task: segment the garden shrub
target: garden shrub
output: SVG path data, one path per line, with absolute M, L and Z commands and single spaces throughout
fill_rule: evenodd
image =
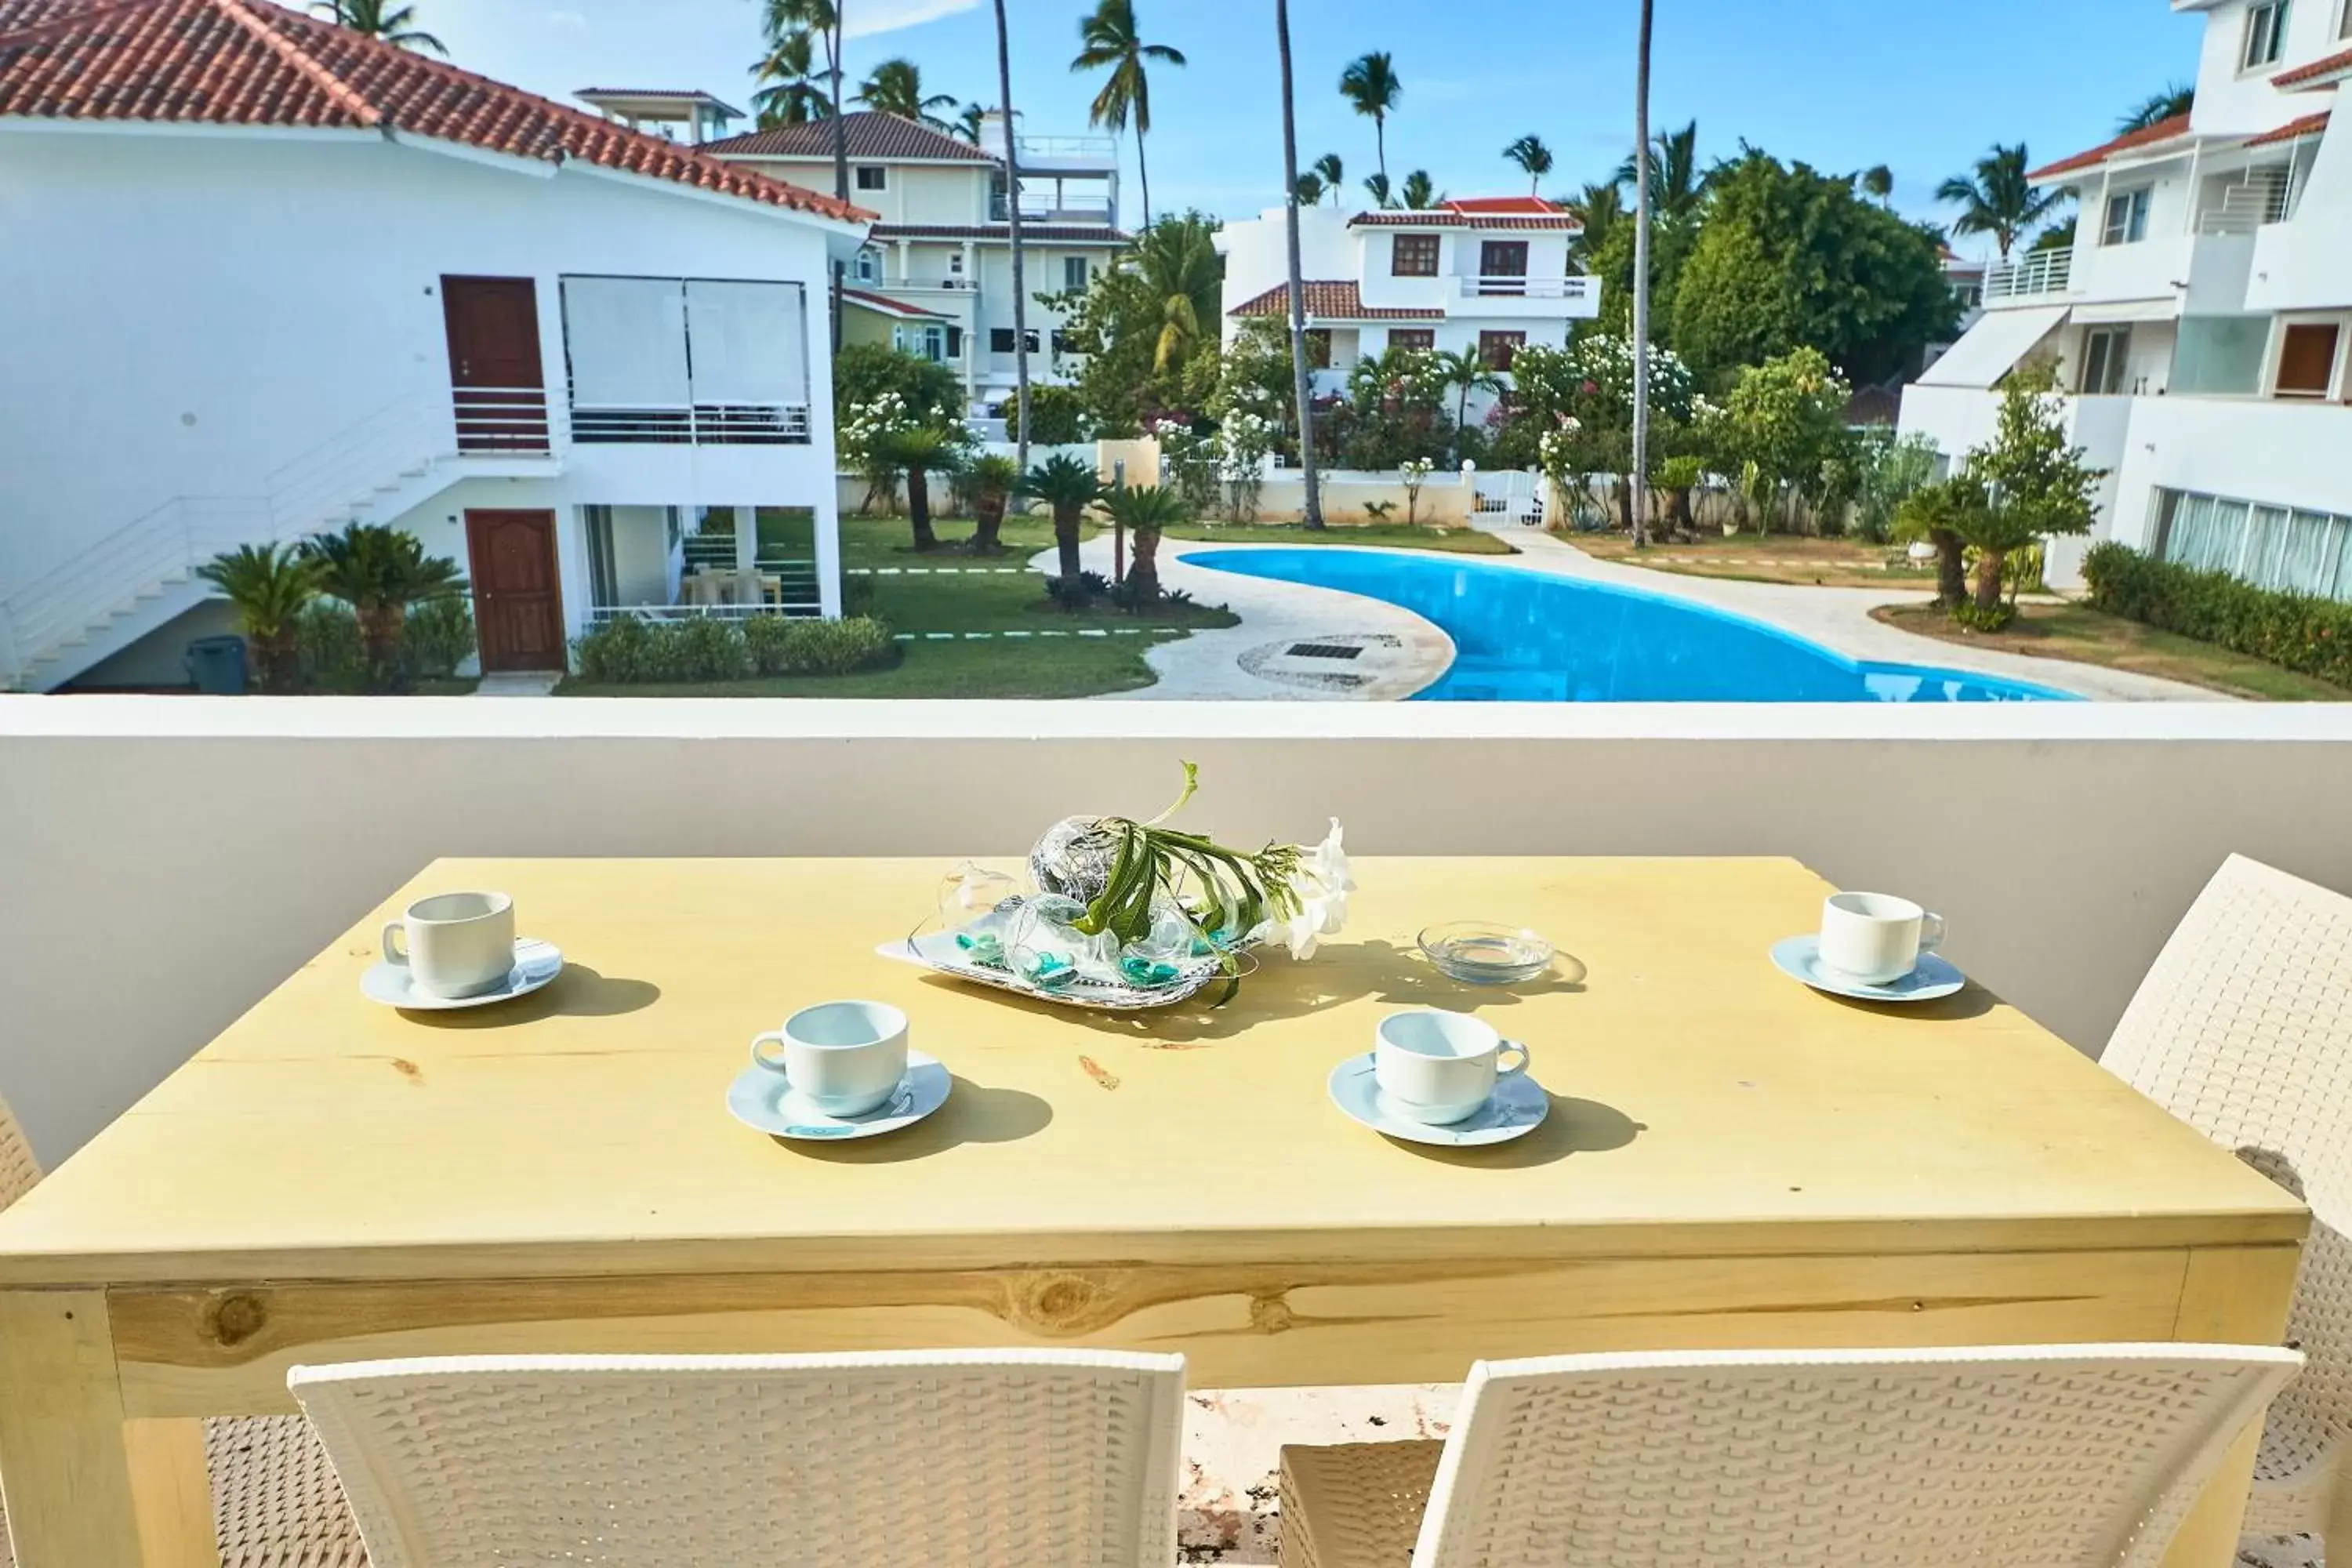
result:
M 476 634 L 470 605 L 465 598 L 456 596 L 425 602 L 407 611 L 404 647 L 413 679 L 446 679 L 454 676 L 458 666 L 477 652 Z
M 319 600 L 307 606 L 297 619 L 295 635 L 299 690 L 347 695 L 364 693 L 370 689 L 365 658 L 355 614 L 340 601 Z
M 898 653 L 888 625 L 867 616 L 832 621 L 764 616 L 752 619 L 743 627 L 743 637 L 758 673 L 764 676 L 793 675 L 833 676 L 848 674 L 887 664 Z
M 887 624 L 867 616 L 829 622 L 758 616 L 742 624 L 714 617 L 657 623 L 625 615 L 600 626 L 575 643 L 575 666 L 583 681 L 601 685 L 719 683 L 762 675 L 842 675 L 887 663 L 898 651 Z
M 1083 396 L 1075 389 L 1058 385 L 1039 384 L 1030 387 L 1030 439 L 1034 446 L 1075 446 L 1093 438 Z M 1018 401 L 1016 397 L 999 404 L 991 411 L 1008 425 L 1008 438 L 1017 438 L 1013 430 L 1018 419 Z
M 2352 687 L 2352 603 L 2258 588 L 2221 571 L 2200 571 L 2155 560 L 2127 545 L 2107 541 L 2091 548 L 2082 565 L 2092 607 L 2253 657 L 2280 667 Z

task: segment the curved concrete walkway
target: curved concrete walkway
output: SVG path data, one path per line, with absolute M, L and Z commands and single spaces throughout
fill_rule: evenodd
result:
M 1442 630 L 1401 607 L 1335 590 L 1212 572 L 1185 564 L 1182 556 L 1197 551 L 1265 548 L 1243 544 L 1168 541 L 1161 545 L 1161 578 L 1167 588 L 1184 588 L 1204 604 L 1226 604 L 1244 618 L 1241 626 L 1154 646 L 1146 656 L 1160 680 L 1150 689 L 1118 694 L 1119 700 L 1251 699 L 1377 700 L 1406 698 L 1440 677 L 1452 659 L 1452 643 Z M 2034 683 L 2103 701 L 2228 701 L 2223 694 L 2178 682 L 2080 663 L 2002 653 L 1916 636 L 1874 620 L 1870 612 L 1889 604 L 1927 603 L 1929 595 L 1898 590 L 1801 586 L 1703 578 L 1601 562 L 1540 529 L 1490 529 L 1520 551 L 1520 555 L 1463 557 L 1476 565 L 1577 578 L 1702 605 L 1769 624 L 1855 660 L 1930 666 Z M 1272 646 L 1352 633 L 1399 637 L 1410 651 L 1381 681 L 1347 690 L 1285 683 L 1249 668 L 1250 659 Z M 1096 539 L 1086 547 L 1088 568 L 1108 572 L 1109 542 Z M 1424 559 L 1425 552 L 1384 552 Z

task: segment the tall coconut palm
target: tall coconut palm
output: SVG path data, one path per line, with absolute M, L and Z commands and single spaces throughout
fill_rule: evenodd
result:
M 982 125 L 986 113 L 985 106 L 977 102 L 971 102 L 963 105 L 953 124 L 953 133 L 958 139 L 976 147 L 981 144 Z
M 2150 96 L 2124 115 L 2116 125 L 2117 134 L 2130 134 L 2147 130 L 2165 121 L 2189 114 L 2194 107 L 2197 92 L 2193 83 L 2174 82 Z
M 1699 167 L 1696 148 L 1697 127 L 1695 119 L 1679 130 L 1661 132 L 1648 143 L 1653 213 L 1678 220 L 1689 216 L 1704 196 L 1708 180 Z M 1629 155 L 1617 175 L 1619 184 L 1631 187 L 1637 177 L 1636 160 Z
M 1009 30 L 1005 0 L 994 0 L 1000 98 L 1005 126 L 1004 147 L 1008 196 L 1007 210 L 1013 300 L 1016 373 L 1017 462 L 1024 471 L 1028 467 L 1031 441 L 1031 401 L 1024 231 L 1022 223 L 1018 136 L 1013 134 L 1014 116 L 1010 64 Z
M 1865 171 L 1860 177 L 1860 186 L 1864 193 L 1885 206 L 1891 205 L 1891 196 L 1895 178 L 1889 165 L 1881 164 Z
M 1446 200 L 1444 193 L 1436 190 L 1427 170 L 1414 170 L 1406 176 L 1402 188 L 1402 204 L 1406 209 L 1425 210 L 1438 205 Z
M 1622 198 L 1622 186 L 1617 184 L 1597 183 L 1587 184 L 1580 195 L 1569 199 L 1565 205 L 1582 228 L 1571 244 L 1571 255 L 1588 264 L 1605 247 L 1612 232 L 1628 216 Z
M 1344 163 L 1337 153 L 1327 153 L 1317 159 L 1312 168 L 1314 176 L 1321 181 L 1324 188 L 1332 197 L 1335 205 L 1339 205 L 1342 195 L 1344 183 Z
M 925 93 L 919 67 L 910 60 L 901 58 L 887 60 L 877 66 L 858 89 L 854 100 L 873 110 L 895 115 L 941 132 L 951 130 L 950 123 L 940 117 L 938 110 L 955 108 L 958 101 L 952 95 Z
M 850 199 L 845 118 L 837 111 L 844 102 L 844 13 L 846 0 L 764 0 L 763 32 L 772 47 L 793 31 L 808 32 L 823 41 L 825 55 L 826 100 L 836 111 L 830 115 L 836 198 L 846 204 Z M 836 260 L 833 265 L 830 296 L 831 338 L 835 346 L 842 342 L 846 263 Z
M 1129 262 L 1142 279 L 1151 299 L 1160 301 L 1160 326 L 1154 352 L 1154 372 L 1162 372 L 1189 356 L 1221 317 L 1223 264 L 1214 248 L 1213 230 L 1209 222 L 1195 216 L 1161 220 L 1138 237 Z
M 2004 262 L 2021 237 L 2053 211 L 2066 199 L 2061 190 L 2039 191 L 2027 177 L 2030 162 L 2025 143 L 2010 146 L 1996 144 L 1975 164 L 1972 175 L 1949 178 L 1937 189 L 1937 200 L 1963 208 L 1952 226 L 1955 234 L 1992 236 Z
M 1295 194 L 1298 205 L 1304 206 L 1315 206 L 1320 204 L 1326 189 L 1324 182 L 1319 174 L 1310 169 L 1299 176 Z
M 776 41 L 756 70 L 757 79 L 765 84 L 755 91 L 752 101 L 761 129 L 810 124 L 830 116 L 833 108 L 815 72 L 814 37 L 806 29 L 793 29 Z
M 1389 178 L 1384 173 L 1376 173 L 1366 177 L 1362 184 L 1379 209 L 1387 209 L 1394 206 L 1395 201 Z
M 332 19 L 338 26 L 404 49 L 438 54 L 446 58 L 449 51 L 437 37 L 416 27 L 415 6 L 391 0 L 318 0 L 311 10 Z
M 1462 459 L 1461 428 L 1466 420 L 1467 399 L 1475 392 L 1501 392 L 1507 384 L 1475 348 L 1436 352 L 1431 365 L 1441 386 L 1457 391 L 1455 461 Z
M 246 547 L 218 555 L 196 569 L 195 576 L 219 589 L 231 605 L 252 650 L 259 684 L 266 693 L 293 690 L 299 663 L 298 633 L 299 615 L 320 593 L 319 563 L 295 544 Z
M 1082 48 L 1071 63 L 1072 71 L 1108 69 L 1110 73 L 1090 106 L 1090 123 L 1121 133 L 1131 121 L 1136 133 L 1144 225 L 1148 227 L 1152 220 L 1145 143 L 1151 127 L 1148 60 L 1180 68 L 1187 65 L 1185 55 L 1170 46 L 1142 43 L 1132 0 L 1098 0 L 1096 10 L 1079 22 Z
M 1632 542 L 1637 550 L 1647 547 L 1650 345 L 1650 258 L 1653 206 L 1659 184 L 1653 171 L 1650 122 L 1654 0 L 1641 0 L 1637 43 L 1636 135 L 1633 183 L 1636 195 L 1633 308 L 1632 314 L 1633 373 L 1631 485 Z
M 1283 136 L 1287 255 L 1289 321 L 1304 498 L 1303 522 L 1313 531 L 1323 527 L 1312 416 L 1312 398 L 1306 335 L 1302 248 L 1297 195 L 1299 175 L 1296 121 L 1295 79 L 1287 0 L 1276 0 Z M 1368 56 L 1349 68 L 1341 89 L 1359 103 L 1360 110 L 1381 120 L 1400 94 L 1385 55 Z M 1387 94 L 1378 111 L 1365 106 L 1374 101 L 1370 93 L 1356 100 L 1348 82 L 1377 59 L 1379 74 L 1387 80 Z
M 1376 51 L 1364 55 L 1345 68 L 1339 89 L 1359 114 L 1371 118 L 1375 122 L 1379 171 L 1384 177 L 1386 174 L 1384 136 L 1386 120 L 1402 100 L 1402 87 L 1389 52 Z
M 1530 133 L 1518 138 L 1504 149 L 1504 156 L 1530 177 L 1530 195 L 1538 193 L 1542 179 L 1550 174 L 1554 166 L 1553 153 L 1538 135 Z

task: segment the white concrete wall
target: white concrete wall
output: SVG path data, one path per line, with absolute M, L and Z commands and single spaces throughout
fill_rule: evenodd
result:
M 2352 407 L 2255 399 L 2159 398 L 2136 400 L 2113 504 L 2114 538 L 2143 545 L 2153 516 L 2155 489 L 2169 488 L 2347 514 L 2352 507 Z
M 2276 65 L 2253 71 L 2242 71 L 2250 0 L 2224 0 L 2208 11 L 2207 30 L 2201 49 L 2192 127 L 2202 133 L 2247 134 L 2273 129 L 2326 104 L 2315 102 L 2312 94 L 2283 94 L 2271 86 L 2272 77 L 2339 52 L 2347 46 L 2339 36 L 2340 0 L 2298 0 L 2292 5 L 2284 50 Z
M 1184 758 L 1201 763 L 1203 788 L 1186 818 L 1237 842 L 1314 837 L 1336 813 L 1358 854 L 1794 855 L 1838 883 L 1909 892 L 1950 917 L 1954 961 L 2084 1049 L 2096 1051 L 2164 937 L 2226 854 L 2240 850 L 2337 888 L 2352 888 L 2352 825 L 2341 809 L 2352 763 L 2352 711 L 2315 706 L 2016 705 L 1943 710 L 1596 707 L 898 704 L 0 698 L 0 1082 L 47 1161 L 58 1161 L 435 856 L 917 855 L 950 866 L 968 855 L 1018 855 L 1044 826 L 1074 809 L 1156 810 Z M 943 810 L 940 780 L 987 780 L 988 811 Z M 1495 809 L 1433 808 L 1464 800 L 1468 780 Z
M 856 188 L 856 168 L 874 161 L 852 158 L 851 202 L 877 215 L 881 225 L 977 225 L 987 221 L 990 165 L 976 163 L 927 165 L 893 161 L 884 164 L 887 187 L 881 193 Z M 730 157 L 745 166 L 831 195 L 835 189 L 835 163 L 829 154 L 815 158 Z
M 2309 170 L 2300 204 L 2291 222 L 2265 226 L 2256 238 L 2248 300 L 2249 308 L 2266 310 L 2322 310 L 2352 306 L 2352 268 L 2345 262 L 2352 254 L 2352 110 L 2334 120 L 2315 153 L 2305 153 Z M 2304 95 L 2305 101 L 2322 105 L 2345 98 L 2340 87 L 2328 94 Z

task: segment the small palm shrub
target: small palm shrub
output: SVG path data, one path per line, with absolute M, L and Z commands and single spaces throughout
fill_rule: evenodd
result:
M 197 577 L 219 589 L 234 608 L 253 655 L 259 683 L 264 691 L 282 692 L 293 689 L 299 675 L 299 627 L 301 616 L 321 591 L 318 566 L 298 546 L 290 545 L 247 546 L 218 555 L 196 569 Z

